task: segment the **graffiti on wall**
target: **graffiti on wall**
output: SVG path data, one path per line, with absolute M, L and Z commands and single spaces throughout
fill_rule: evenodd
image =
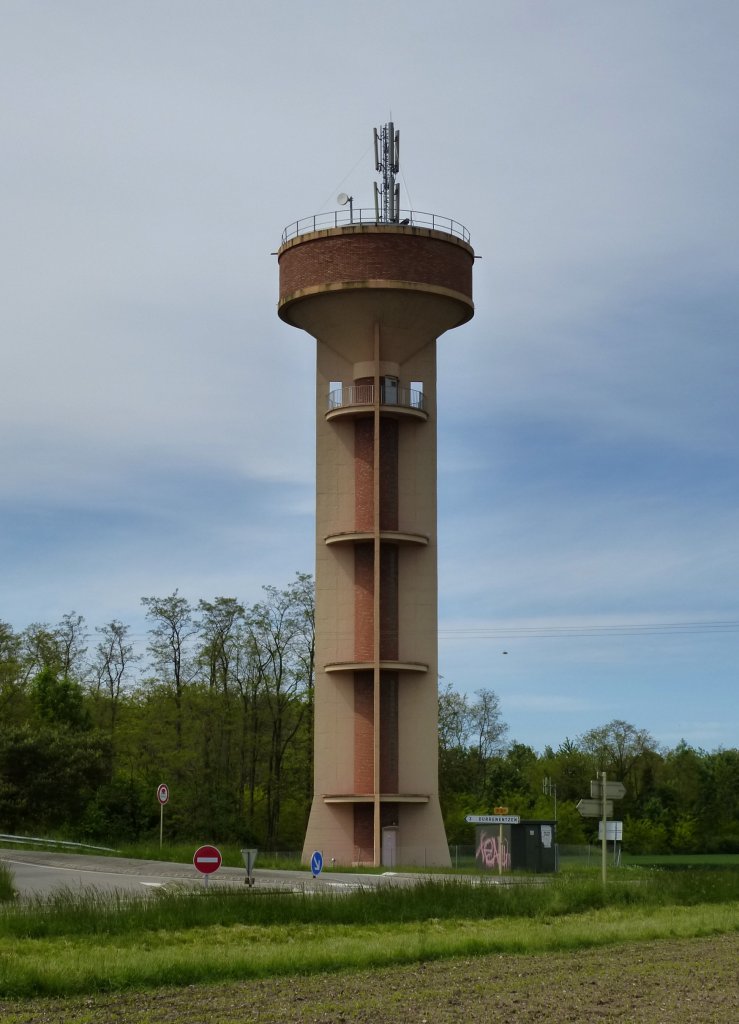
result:
M 489 832 L 485 829 L 477 828 L 477 843 L 475 856 L 477 864 L 486 869 L 510 870 L 511 860 L 508 837 L 504 834 L 501 838 L 497 830 Z

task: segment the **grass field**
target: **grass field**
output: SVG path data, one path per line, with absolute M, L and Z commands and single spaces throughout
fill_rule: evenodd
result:
M 594 1019 L 659 1024 L 685 1017 L 693 1024 L 724 1024 L 739 1019 L 739 871 L 693 869 L 688 871 L 628 868 L 604 889 L 596 873 L 563 875 L 540 885 L 478 885 L 467 879 L 424 883 L 409 889 L 382 887 L 337 896 L 235 889 L 164 891 L 149 899 L 112 898 L 93 893 L 58 893 L 52 900 L 0 904 L 0 1020 L 5 1024 L 110 1024 L 115 1021 L 131 1024 L 303 1024 L 409 1024 L 489 1024 L 490 1019 L 555 1021 L 590 1024 Z
M 558 878 L 545 885 L 501 887 L 472 885 L 469 881 L 429 882 L 407 889 L 384 887 L 341 895 L 292 894 L 256 890 L 164 891 L 150 899 L 111 898 L 92 893 L 76 895 L 64 891 L 51 900 L 5 906 L 0 913 L 0 994 L 7 996 L 57 995 L 221 982 L 228 979 L 259 978 L 373 968 L 453 957 L 564 951 L 665 938 L 684 938 L 732 933 L 739 927 L 739 873 L 731 871 L 637 872 L 632 881 L 615 883 L 604 890 L 596 878 Z
M 646 854 L 642 855 L 630 854 L 624 856 L 624 866 L 654 866 L 670 868 L 690 868 L 694 867 L 707 868 L 723 868 L 730 867 L 739 868 L 739 854 Z
M 739 937 L 736 933 L 692 939 L 667 939 L 565 952 L 530 954 L 501 953 L 414 962 L 402 965 L 262 979 L 245 979 L 179 988 L 159 985 L 150 989 L 16 1000 L 0 998 L 0 1019 L 6 1024 L 204 1024 L 403 1024 L 490 1024 L 491 1020 L 557 1022 L 591 1024 L 595 1021 L 652 1024 L 689 1020 L 691 1024 L 728 1024 L 739 1019 L 739 988 L 737 984 Z

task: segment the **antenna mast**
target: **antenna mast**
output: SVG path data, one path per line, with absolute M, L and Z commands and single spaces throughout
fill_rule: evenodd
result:
M 375 169 L 382 174 L 382 185 L 374 184 L 374 195 L 376 219 L 378 223 L 398 223 L 400 211 L 400 186 L 394 179 L 399 170 L 399 131 L 395 130 L 393 122 L 389 122 L 378 129 L 374 128 Z

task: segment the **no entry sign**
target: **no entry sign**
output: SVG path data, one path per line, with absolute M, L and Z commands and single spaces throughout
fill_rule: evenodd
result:
M 193 863 L 196 869 L 202 874 L 207 875 L 214 873 L 221 866 L 222 860 L 220 851 L 216 848 L 210 845 L 206 845 L 199 848 L 195 853 L 193 859 Z

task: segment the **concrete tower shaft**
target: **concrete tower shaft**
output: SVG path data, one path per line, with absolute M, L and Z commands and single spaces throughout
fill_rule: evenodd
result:
M 281 319 L 310 333 L 317 341 L 316 472 L 316 660 L 314 797 L 303 856 L 318 848 L 339 863 L 448 864 L 449 857 L 438 800 L 437 725 L 436 374 L 436 338 L 472 318 L 472 249 L 464 239 L 434 228 L 382 224 L 354 224 L 306 233 L 286 241 L 279 251 Z

